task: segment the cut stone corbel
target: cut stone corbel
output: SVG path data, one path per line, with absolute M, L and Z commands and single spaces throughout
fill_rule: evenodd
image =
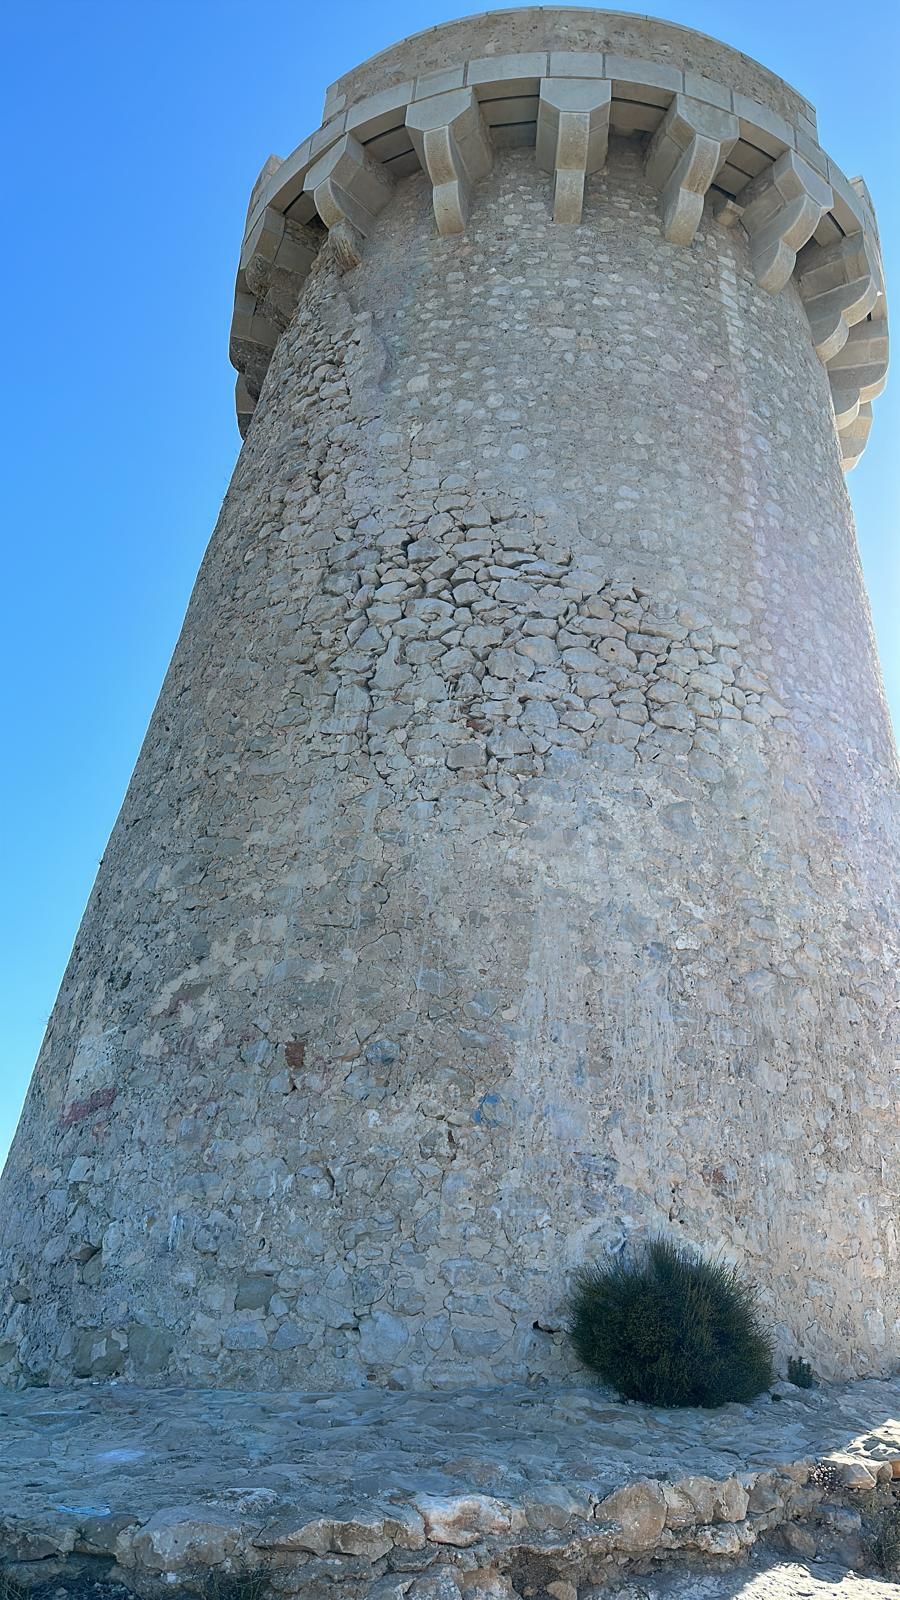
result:
M 737 117 L 726 111 L 684 95 L 676 94 L 649 145 L 645 166 L 647 178 L 659 192 L 658 207 L 665 239 L 677 244 L 688 245 L 693 239 L 702 216 L 705 195 L 740 136 L 740 125 Z
M 274 322 L 259 311 L 256 295 L 242 291 L 235 296 L 235 309 L 232 325 L 232 338 L 237 339 L 270 352 L 274 349 L 281 331 Z
M 258 393 L 282 329 L 261 310 L 255 295 L 246 291 L 236 292 L 230 335 L 229 352 L 231 361 L 237 370 L 246 376 L 252 392 Z
M 856 417 L 844 427 L 839 430 L 838 436 L 841 449 L 843 471 L 850 471 L 857 463 L 865 449 L 872 423 L 872 406 L 867 402 L 860 405 Z
M 833 203 L 832 188 L 811 166 L 793 151 L 787 149 L 767 169 L 741 191 L 735 203 L 742 207 L 742 221 L 750 241 L 751 258 L 757 282 L 767 292 L 776 293 L 785 287 L 794 269 L 797 253 L 811 238 L 823 214 Z
M 887 322 L 863 321 L 854 327 L 838 355 L 827 365 L 836 419 L 839 428 L 855 418 L 861 403 L 870 401 L 882 393 L 886 384 L 889 358 Z
M 361 261 L 363 240 L 371 233 L 376 218 L 393 194 L 393 183 L 381 164 L 370 157 L 352 134 L 345 134 L 307 172 L 303 191 L 312 193 L 317 212 L 328 229 L 337 260 L 345 271 Z
M 241 266 L 249 286 L 254 292 L 258 292 L 254 277 L 264 273 L 268 276 L 273 270 L 296 279 L 299 286 L 308 274 L 319 245 L 308 228 L 291 222 L 281 213 L 267 206 L 246 238 L 242 251 Z
M 241 259 L 241 274 L 247 289 L 256 297 L 259 308 L 282 328 L 286 327 L 294 314 L 303 286 L 321 243 L 312 229 L 301 223 L 294 223 L 272 208 L 266 208 L 245 241 Z
M 853 326 L 866 318 L 877 300 L 879 287 L 877 261 L 865 235 L 861 230 L 823 248 L 811 244 L 803 253 L 798 264 L 798 288 L 805 305 L 817 354 L 825 364 L 838 354 L 846 342 Z
M 714 197 L 712 209 L 715 220 L 722 226 L 728 228 L 735 227 L 741 221 L 743 210 L 738 200 L 720 192 Z
M 450 235 L 464 231 L 469 214 L 472 185 L 491 170 L 493 151 L 474 88 L 459 88 L 415 102 L 407 108 L 406 126 L 419 159 L 432 183 L 434 212 L 439 234 Z
M 246 436 L 257 401 L 250 391 L 244 375 L 239 373 L 235 384 L 235 403 L 238 428 L 242 439 Z
M 880 262 L 876 262 L 878 276 L 876 301 L 869 315 L 850 328 L 848 337 L 839 352 L 826 363 L 838 429 L 855 420 L 862 405 L 870 402 L 883 392 L 886 384 L 889 361 L 889 341 L 887 313 Z
M 608 79 L 544 78 L 541 82 L 537 121 L 536 154 L 538 165 L 542 170 L 554 173 L 553 221 L 562 224 L 578 224 L 581 220 L 586 176 L 601 169 L 607 157 L 612 85 Z

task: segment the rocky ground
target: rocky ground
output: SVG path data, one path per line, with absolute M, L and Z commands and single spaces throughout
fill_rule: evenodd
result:
M 748 1406 L 677 1412 L 617 1403 L 596 1388 L 516 1387 L 449 1392 L 365 1391 L 323 1395 L 139 1389 L 118 1384 L 0 1393 L 0 1600 L 31 1590 L 33 1600 L 197 1593 L 209 1600 L 260 1600 L 265 1595 L 351 1600 L 582 1600 L 601 1590 L 611 1600 L 845 1600 L 900 1595 L 871 1565 L 870 1528 L 895 1513 L 894 1460 L 900 1473 L 900 1382 L 874 1381 L 802 1391 L 785 1384 Z
M 693 1571 L 629 1583 L 608 1591 L 609 1600 L 891 1600 L 900 1595 L 900 1584 L 861 1575 L 829 1562 L 801 1563 L 776 1558 L 756 1559 L 732 1572 L 709 1575 Z

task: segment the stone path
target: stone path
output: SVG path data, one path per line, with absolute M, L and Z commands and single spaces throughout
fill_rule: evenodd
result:
M 608 1600 L 900 1600 L 900 1584 L 846 1572 L 829 1563 L 810 1565 L 776 1559 L 752 1563 L 727 1573 L 699 1574 L 695 1571 L 639 1580 L 608 1590 Z
M 159 1583 L 198 1582 L 205 1574 L 261 1571 L 281 1593 L 322 1596 L 339 1584 L 343 1595 L 419 1600 L 546 1595 L 566 1600 L 656 1561 L 746 1558 L 760 1536 L 796 1537 L 803 1557 L 838 1544 L 846 1564 L 861 1558 L 859 1505 L 891 1498 L 891 1460 L 900 1460 L 900 1382 L 870 1381 L 803 1392 L 785 1384 L 748 1406 L 674 1412 L 617 1403 L 598 1389 L 509 1387 L 448 1393 L 370 1390 L 323 1395 L 139 1389 L 118 1385 L 0 1393 L 0 1559 L 25 1583 L 43 1582 L 75 1560 L 105 1563 L 109 1577 L 150 1594 Z M 607 1591 L 623 1600 L 779 1599 L 809 1595 L 814 1600 L 900 1593 L 899 1587 L 796 1565 L 796 1543 L 781 1562 L 728 1574 L 687 1575 L 676 1567 Z

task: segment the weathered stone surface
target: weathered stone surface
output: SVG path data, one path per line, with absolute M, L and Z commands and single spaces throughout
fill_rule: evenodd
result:
M 724 1558 L 742 1558 L 772 1537 L 791 1555 L 845 1558 L 865 1566 L 865 1518 L 894 1502 L 890 1467 L 900 1451 L 898 1384 L 871 1380 L 842 1389 L 775 1386 L 781 1397 L 709 1412 L 667 1411 L 617 1403 L 598 1388 L 508 1386 L 443 1394 L 361 1391 L 333 1395 L 137 1389 L 125 1385 L 0 1394 L 0 1565 L 29 1587 L 83 1581 L 78 1559 L 92 1557 L 147 1600 L 174 1586 L 192 1592 L 245 1579 L 309 1600 L 326 1589 L 359 1600 L 449 1600 L 458 1592 L 515 1600 L 530 1594 L 536 1572 L 552 1600 L 576 1600 L 588 1588 L 614 1594 L 630 1570 L 639 1584 L 674 1582 L 688 1560 L 697 1596 L 706 1594 Z
M 416 1502 L 416 1507 L 423 1517 L 426 1539 L 433 1543 L 464 1547 L 476 1544 L 481 1536 L 504 1533 L 523 1525 L 525 1518 L 521 1512 L 514 1514 L 509 1506 L 486 1495 L 470 1495 L 454 1497 L 420 1496 Z
M 636 1481 L 618 1490 L 597 1504 L 594 1514 L 599 1521 L 612 1521 L 618 1529 L 618 1545 L 628 1553 L 643 1552 L 657 1547 L 666 1521 L 666 1500 L 662 1485 L 657 1482 Z
M 152 1572 L 169 1572 L 187 1568 L 218 1566 L 237 1551 L 241 1544 L 241 1522 L 225 1511 L 199 1504 L 172 1507 L 156 1512 L 141 1527 L 127 1529 L 119 1535 L 116 1545 L 117 1560 L 124 1567 L 139 1565 Z
M 377 1310 L 371 1316 L 361 1319 L 359 1325 L 359 1349 L 363 1361 L 375 1364 L 395 1364 L 409 1341 L 409 1330 L 405 1320 L 388 1312 Z

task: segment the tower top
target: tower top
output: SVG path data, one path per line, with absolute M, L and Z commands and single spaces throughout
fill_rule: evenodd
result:
M 343 74 L 326 91 L 323 120 L 348 109 L 371 93 L 382 91 L 412 77 L 423 78 L 452 71 L 461 59 L 483 58 L 485 65 L 508 53 L 603 52 L 674 68 L 691 78 L 701 76 L 746 94 L 792 121 L 804 117 L 814 138 L 816 133 L 816 108 L 803 96 L 761 64 L 708 35 L 660 19 L 623 12 L 577 7 L 531 7 L 488 11 L 449 21 L 407 36 Z
M 719 225 L 746 230 L 755 279 L 764 292 L 781 292 L 792 279 L 807 309 L 814 348 L 828 371 L 843 464 L 849 470 L 861 456 L 872 423 L 871 402 L 885 386 L 888 361 L 887 311 L 877 225 L 866 186 L 860 178 L 848 180 L 818 143 L 815 109 L 799 92 L 749 57 L 701 33 L 648 17 L 582 8 L 535 7 L 478 14 L 411 35 L 341 76 L 326 92 L 323 124 L 284 159 L 270 156 L 253 187 L 238 269 L 230 354 L 239 374 L 236 394 L 239 426 L 246 432 L 277 339 L 293 315 L 304 280 L 328 232 L 343 264 L 352 267 L 396 183 L 422 168 L 433 181 L 436 225 L 441 235 L 463 232 L 478 180 L 487 172 L 495 151 L 531 146 L 548 175 L 548 207 L 559 224 L 579 223 L 586 178 L 604 165 L 610 135 L 641 143 L 648 176 L 658 189 L 661 229 L 672 245 L 690 246 L 706 203 Z

